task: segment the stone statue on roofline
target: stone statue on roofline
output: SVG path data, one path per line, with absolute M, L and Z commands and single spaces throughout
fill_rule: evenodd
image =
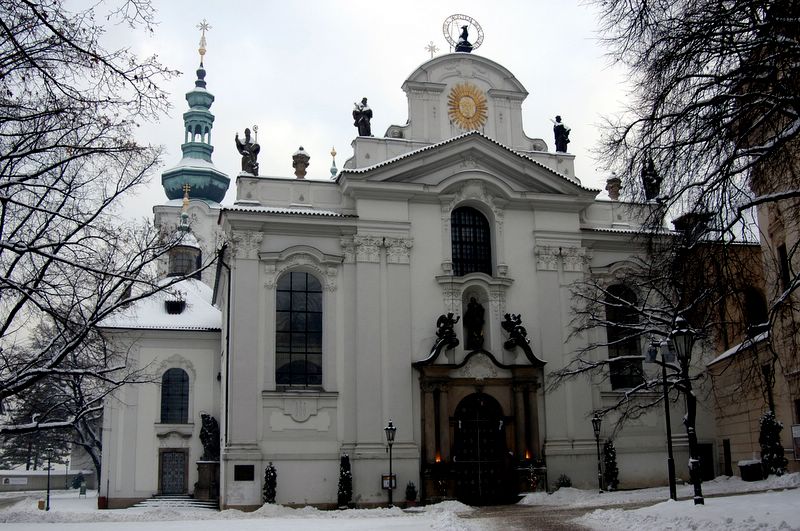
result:
M 643 165 L 641 175 L 646 200 L 650 201 L 655 199 L 659 196 L 662 179 L 657 173 L 653 159 L 648 157 Z
M 473 46 L 468 40 L 469 35 L 468 32 L 468 26 L 463 24 L 461 33 L 455 48 L 455 52 L 464 52 L 469 53 L 473 50 Z
M 372 111 L 367 103 L 367 98 L 365 97 L 361 99 L 361 103 L 355 103 L 353 112 L 352 113 L 354 121 L 354 126 L 358 128 L 358 136 L 373 136 L 371 132 L 371 119 L 373 115 Z
M 560 115 L 556 115 L 553 129 L 555 140 L 555 148 L 556 152 L 567 152 L 567 145 L 570 141 L 569 136 L 571 129 L 564 124 Z
M 245 138 L 243 142 L 239 139 L 238 131 L 236 134 L 235 141 L 238 152 L 242 155 L 242 162 L 241 167 L 242 171 L 250 174 L 254 176 L 258 176 L 259 167 L 257 159 L 260 149 L 260 145 L 250 139 L 250 129 L 246 127 L 244 134 L 245 134 Z

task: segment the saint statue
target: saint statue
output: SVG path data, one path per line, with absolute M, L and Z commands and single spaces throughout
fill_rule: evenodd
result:
M 461 33 L 455 49 L 456 52 L 465 52 L 469 53 L 473 50 L 473 46 L 468 40 L 468 25 L 463 25 Z
M 553 128 L 555 139 L 556 152 L 567 152 L 567 145 L 570 141 L 569 136 L 571 129 L 561 122 L 561 116 L 556 116 L 554 126 Z
M 654 161 L 648 157 L 647 161 L 644 163 L 641 174 L 641 178 L 644 186 L 645 198 L 648 201 L 654 200 L 659 196 L 662 179 L 656 171 Z
M 478 350 L 483 347 L 484 337 L 483 332 L 484 322 L 484 315 L 485 311 L 482 305 L 476 301 L 475 297 L 471 297 L 464 315 L 464 325 L 466 334 L 465 347 L 468 350 Z
M 372 136 L 370 122 L 373 115 L 372 111 L 367 104 L 367 98 L 365 97 L 361 99 L 361 103 L 355 103 L 353 112 L 352 113 L 354 121 L 354 126 L 358 127 L 358 136 Z
M 244 142 L 240 141 L 237 131 L 235 141 L 238 152 L 242 155 L 242 162 L 241 167 L 242 171 L 258 177 L 259 166 L 257 160 L 260 149 L 259 145 L 251 140 L 250 135 L 250 129 L 246 127 Z

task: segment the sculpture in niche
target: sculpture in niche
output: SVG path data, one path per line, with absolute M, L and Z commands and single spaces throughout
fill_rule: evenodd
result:
M 202 429 L 201 427 L 200 438 L 204 450 L 200 461 L 219 461 L 220 455 L 220 450 L 219 427 L 217 420 L 209 414 L 203 413 L 201 416 Z
M 657 198 L 660 193 L 660 188 L 662 179 L 658 174 L 655 168 L 654 161 L 649 156 L 642 168 L 641 177 L 643 184 L 646 201 L 650 201 Z
M 372 136 L 370 123 L 373 115 L 372 111 L 367 104 L 367 98 L 365 97 L 361 99 L 361 103 L 355 103 L 353 112 L 352 113 L 354 121 L 354 126 L 358 127 L 358 136 Z
M 560 115 L 556 115 L 553 128 L 555 140 L 555 148 L 556 152 L 567 152 L 567 145 L 570 141 L 569 136 L 571 129 L 564 124 Z
M 250 128 L 245 128 L 245 138 L 244 142 L 240 141 L 237 131 L 235 141 L 237 149 L 242 156 L 241 167 L 242 171 L 258 177 L 259 166 L 257 161 L 257 157 L 260 151 L 260 145 L 250 140 Z
M 504 330 L 509 333 L 509 339 L 504 344 L 504 348 L 509 350 L 517 346 L 528 345 L 530 340 L 527 337 L 527 332 L 525 328 L 521 323 L 521 314 L 512 314 L 506 313 L 504 316 L 504 321 L 500 324 Z
M 468 350 L 477 350 L 482 348 L 484 340 L 483 329 L 485 321 L 484 318 L 485 311 L 482 305 L 478 303 L 475 297 L 471 297 L 464 315 L 464 325 L 466 334 L 465 347 Z

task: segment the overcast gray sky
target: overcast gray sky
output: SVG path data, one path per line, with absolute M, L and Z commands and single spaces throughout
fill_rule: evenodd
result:
M 166 201 L 160 182 L 160 172 L 178 163 L 183 136 L 182 113 L 187 109 L 184 94 L 192 88 L 198 63 L 199 22 L 205 18 L 213 28 L 207 33 L 206 81 L 216 100 L 211 109 L 216 118 L 212 134 L 214 164 L 233 179 L 224 203 L 232 204 L 240 159 L 233 141 L 235 133 L 258 124 L 260 175 L 291 176 L 291 155 L 301 144 L 311 156 L 309 178 L 329 179 L 331 146 L 336 147 L 338 168 L 352 155 L 351 140 L 357 135 L 351 119 L 352 103 L 366 96 L 374 113 L 372 131 L 381 137 L 389 125 L 407 122 L 407 100 L 400 86 L 416 67 L 431 57 L 425 46 L 432 40 L 442 54 L 449 51 L 441 26 L 449 14 L 467 14 L 480 22 L 486 38 L 476 53 L 506 66 L 530 92 L 523 106 L 524 129 L 529 136 L 544 139 L 552 149 L 552 118 L 559 113 L 572 129 L 570 151 L 576 155 L 576 174 L 587 186 L 604 187 L 605 177 L 589 154 L 598 139 L 601 117 L 620 110 L 626 94 L 624 70 L 611 65 L 597 41 L 595 10 L 572 0 L 394 1 L 323 1 L 155 0 L 158 24 L 153 35 L 112 26 L 108 37 L 142 54 L 157 53 L 161 62 L 184 73 L 166 86 L 172 96 L 173 111 L 158 124 L 146 124 L 138 130 L 140 141 L 167 146 L 163 167 L 154 175 L 150 188 L 130 203 L 127 212 L 135 217 L 149 216 L 153 205 Z

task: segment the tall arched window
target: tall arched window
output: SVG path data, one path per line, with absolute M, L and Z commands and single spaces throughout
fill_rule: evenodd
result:
M 171 368 L 164 373 L 162 377 L 161 394 L 161 423 L 178 424 L 184 424 L 188 423 L 189 386 L 189 378 L 187 373 L 183 369 L 177 368 Z
M 473 272 L 482 272 L 492 276 L 491 234 L 488 220 L 477 210 L 470 207 L 460 207 L 453 210 L 451 216 L 451 235 L 453 274 L 458 277 Z
M 311 274 L 303 272 L 290 272 L 281 276 L 277 282 L 276 301 L 276 385 L 307 387 L 322 386 L 322 290 L 320 281 Z
M 622 356 L 641 356 L 640 343 L 636 326 L 639 321 L 639 317 L 635 309 L 637 304 L 637 298 L 634 292 L 624 285 L 618 284 L 609 287 L 605 302 L 606 306 L 606 316 L 609 323 L 606 330 L 607 334 L 609 358 L 613 359 Z M 610 378 L 612 389 L 635 387 L 643 381 L 642 360 L 620 360 L 610 362 Z

